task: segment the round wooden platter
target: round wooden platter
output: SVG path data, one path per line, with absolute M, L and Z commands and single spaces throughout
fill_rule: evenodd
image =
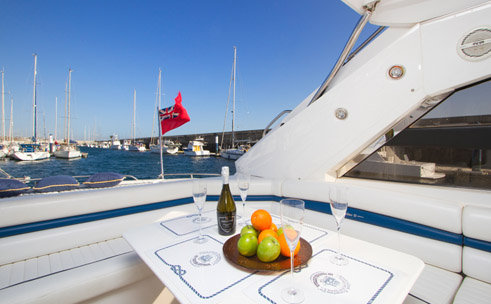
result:
M 237 234 L 227 240 L 223 246 L 223 251 L 224 255 L 228 261 L 240 267 L 251 270 L 266 271 L 280 271 L 290 269 L 290 259 L 281 255 L 274 261 L 266 263 L 259 260 L 257 256 L 247 257 L 240 254 L 237 248 L 237 243 L 241 235 Z M 306 264 L 312 255 L 312 247 L 307 241 L 300 237 L 301 246 L 299 252 L 294 258 L 294 266 L 302 265 Z

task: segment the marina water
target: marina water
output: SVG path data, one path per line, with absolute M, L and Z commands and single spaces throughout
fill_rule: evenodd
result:
M 61 175 L 78 176 L 86 176 L 101 172 L 113 172 L 133 176 L 139 179 L 157 179 L 161 172 L 160 159 L 160 155 L 155 153 L 145 152 L 132 152 L 121 150 L 81 147 L 81 151 L 88 153 L 88 157 L 84 158 L 69 160 L 52 157 L 47 160 L 31 162 L 24 162 L 12 160 L 8 160 L 0 161 L 0 167 L 12 176 L 17 178 L 27 176 L 33 179 L 37 179 L 49 176 Z M 170 155 L 166 154 L 163 156 L 164 168 L 164 174 L 187 173 L 215 173 L 219 175 L 222 166 L 230 166 L 230 175 L 235 174 L 235 168 L 234 161 L 212 156 L 208 157 L 196 157 L 186 156 L 182 154 L 176 155 Z M 165 178 L 181 178 L 184 176 L 167 176 Z

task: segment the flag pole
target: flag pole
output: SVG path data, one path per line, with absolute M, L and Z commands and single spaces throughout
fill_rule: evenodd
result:
M 159 122 L 158 124 L 159 130 L 159 136 L 160 154 L 161 173 L 159 177 L 159 178 L 164 179 L 164 175 L 163 156 L 163 151 L 162 134 L 161 125 L 159 108 L 157 107 L 158 118 Z

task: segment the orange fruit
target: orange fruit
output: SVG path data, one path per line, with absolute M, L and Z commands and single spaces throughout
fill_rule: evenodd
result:
M 290 249 L 287 242 L 285 236 L 285 232 L 278 237 L 279 244 L 280 242 L 281 251 L 281 255 L 285 256 L 286 257 L 290 257 Z M 295 257 L 298 253 L 300 249 L 300 241 L 299 241 L 294 251 L 294 255 Z M 287 233 L 295 233 L 294 231 L 290 230 L 288 230 Z
M 277 232 L 277 226 L 273 223 L 272 222 L 270 229 L 276 232 Z
M 252 214 L 251 218 L 251 222 L 254 228 L 260 231 L 270 228 L 272 223 L 272 218 L 268 211 L 262 209 L 258 209 Z
M 277 239 L 278 237 L 276 233 L 276 232 L 271 229 L 265 229 L 259 234 L 258 238 L 258 242 L 261 243 L 261 242 L 265 237 L 270 236 L 271 236 Z

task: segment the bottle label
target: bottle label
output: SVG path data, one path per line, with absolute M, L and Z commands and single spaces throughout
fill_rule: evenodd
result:
M 219 233 L 220 232 L 221 232 L 228 235 L 234 233 L 235 231 L 235 214 L 231 213 L 227 214 L 229 215 L 225 215 L 223 214 L 218 216 Z

